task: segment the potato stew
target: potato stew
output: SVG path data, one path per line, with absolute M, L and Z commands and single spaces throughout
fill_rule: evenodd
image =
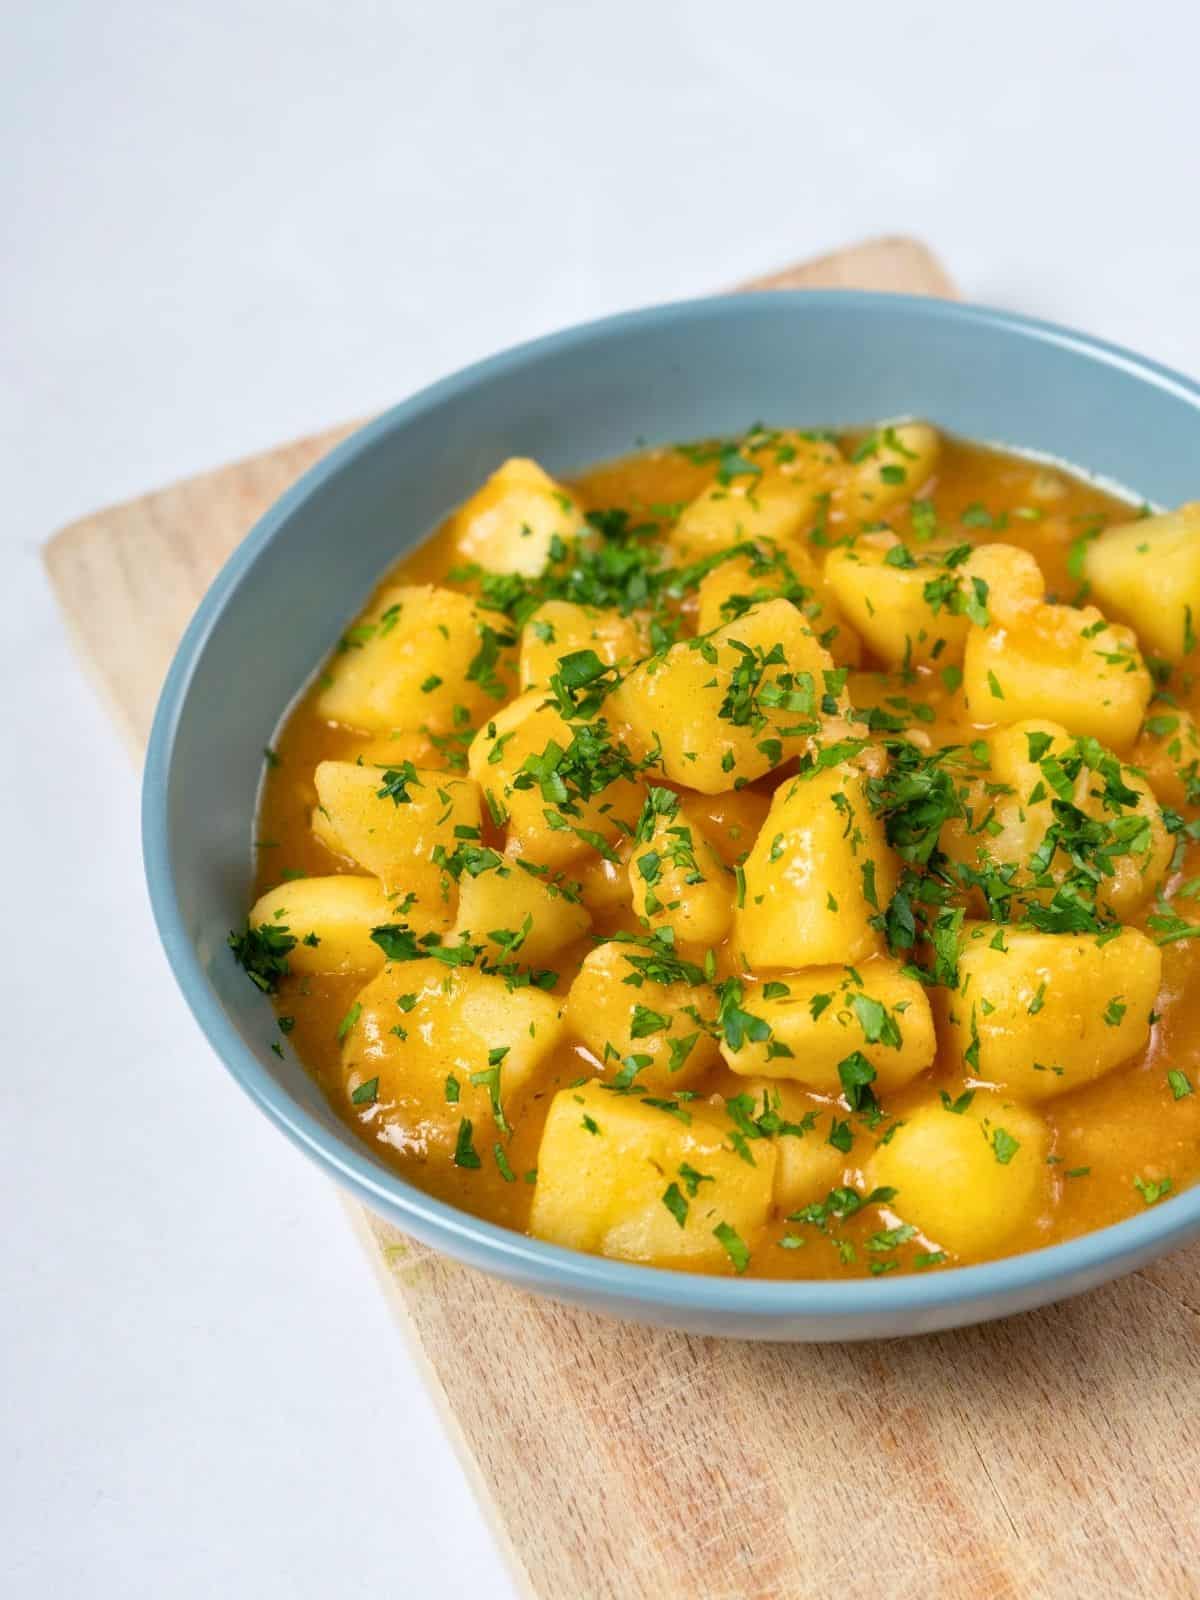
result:
M 1194 677 L 1200 612 L 1200 505 L 1155 516 L 1052 466 L 958 441 L 908 421 L 852 434 L 753 428 L 740 437 L 650 451 L 558 484 L 531 460 L 510 459 L 382 584 L 268 749 L 256 844 L 258 898 L 231 949 L 277 1010 L 276 1052 L 294 1051 L 377 1155 L 418 1186 L 470 1212 L 554 1243 L 635 1262 L 714 1273 L 820 1278 L 938 1269 L 1047 1245 L 1159 1203 L 1200 1170 L 1200 745 Z

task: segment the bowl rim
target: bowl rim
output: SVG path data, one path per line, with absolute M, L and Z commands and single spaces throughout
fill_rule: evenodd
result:
M 704 1313 L 738 1319 L 839 1321 L 951 1310 L 978 1302 L 1053 1298 L 1053 1282 L 1061 1277 L 1063 1294 L 1119 1274 L 1125 1263 L 1163 1253 L 1200 1229 L 1200 1183 L 1134 1216 L 1057 1244 L 975 1265 L 849 1280 L 763 1279 L 709 1275 L 611 1260 L 522 1235 L 436 1199 L 373 1160 L 367 1146 L 339 1148 L 331 1132 L 272 1076 L 226 1015 L 183 922 L 172 870 L 167 799 L 175 742 L 195 672 L 227 603 L 262 552 L 285 533 L 292 515 L 329 479 L 346 471 L 381 440 L 431 407 L 546 356 L 640 329 L 714 318 L 746 319 L 777 314 L 782 303 L 814 315 L 835 308 L 971 324 L 1008 336 L 1066 348 L 1177 396 L 1200 411 L 1200 383 L 1127 349 L 1051 322 L 995 308 L 922 297 L 861 290 L 773 290 L 669 302 L 591 320 L 501 350 L 429 384 L 358 429 L 309 469 L 266 511 L 221 567 L 185 631 L 160 692 L 146 753 L 141 805 L 143 858 L 153 915 L 172 973 L 202 1033 L 233 1078 L 289 1140 L 378 1214 L 419 1239 L 477 1267 L 549 1291 L 628 1311 L 642 1306 L 664 1313 Z

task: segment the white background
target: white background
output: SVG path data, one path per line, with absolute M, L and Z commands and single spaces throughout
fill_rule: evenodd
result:
M 62 521 L 191 471 L 382 405 L 485 351 L 608 309 L 699 292 L 881 230 L 926 236 L 971 297 L 1068 321 L 1200 372 L 1197 80 L 1200 9 L 1162 3 L 761 3 L 424 4 L 8 1 L 0 71 L 0 760 L 0 828 L 5 844 L 0 924 L 0 1590 L 15 1595 L 200 1597 L 509 1596 L 510 1586 L 333 1193 L 248 1107 L 198 1040 L 157 950 L 144 899 L 136 835 L 137 778 L 67 650 L 39 568 L 38 546 Z

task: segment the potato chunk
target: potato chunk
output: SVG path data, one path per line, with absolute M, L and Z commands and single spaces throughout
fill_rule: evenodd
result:
M 641 759 L 656 753 L 666 778 L 709 795 L 732 789 L 739 780 L 752 781 L 806 748 L 820 721 L 818 710 L 832 662 L 794 606 L 783 600 L 772 600 L 751 609 L 745 616 L 708 634 L 684 641 L 636 666 L 606 703 L 614 722 L 627 728 L 630 746 Z
M 749 1080 L 740 1099 L 749 1099 L 748 1115 L 757 1123 L 777 1126 L 778 1131 L 772 1135 L 777 1151 L 773 1200 L 776 1211 L 785 1213 L 824 1198 L 830 1190 L 844 1182 L 846 1156 L 827 1139 L 838 1110 L 797 1085 L 765 1079 Z M 751 1153 L 756 1154 L 759 1146 L 755 1141 Z
M 721 464 L 715 481 L 682 511 L 671 534 L 671 543 L 681 563 L 708 557 L 741 542 L 764 538 L 776 541 L 794 539 L 818 521 L 824 497 L 839 480 L 845 468 L 834 444 L 790 432 L 754 435 L 735 461 Z
M 1153 687 L 1131 630 L 1107 623 L 1096 609 L 1043 604 L 1031 607 L 1012 621 L 970 631 L 964 655 L 963 686 L 969 713 L 976 722 L 1011 724 L 1038 717 L 1060 723 L 1072 734 L 1093 736 L 1117 751 L 1128 749 L 1137 735 Z
M 706 633 L 739 617 L 752 607 L 780 595 L 798 606 L 811 628 L 837 665 L 858 666 L 862 656 L 862 643 L 839 610 L 824 572 L 806 548 L 793 544 L 786 548 L 761 540 L 754 551 L 733 556 L 719 564 L 703 578 L 697 591 L 696 632 Z
M 961 573 L 944 568 L 941 562 L 926 554 L 915 556 L 893 533 L 880 532 L 863 535 L 852 544 L 835 547 L 826 561 L 826 577 L 840 610 L 847 617 L 872 654 L 889 667 L 938 661 L 944 664 L 960 662 L 970 622 L 962 607 Z M 927 595 L 936 596 L 936 608 Z
M 688 809 L 697 816 L 706 834 L 725 862 L 731 867 L 743 861 L 763 823 L 770 807 L 770 797 L 752 789 L 746 788 L 714 796 L 688 796 Z
M 758 538 L 785 540 L 797 536 L 816 520 L 818 490 L 801 484 L 774 482 L 760 485 L 756 482 L 743 481 L 709 487 L 683 510 L 672 532 L 672 543 L 681 562 L 700 560 L 735 545 Z
M 509 704 L 481 729 L 468 752 L 469 773 L 486 793 L 493 816 L 506 818 L 513 852 L 556 870 L 588 855 L 595 845 L 589 834 L 611 844 L 641 814 L 642 788 L 631 776 L 632 762 L 603 719 L 571 726 L 538 690 Z
M 582 510 L 570 494 L 531 459 L 515 457 L 505 461 L 453 517 L 452 535 L 459 557 L 492 572 L 537 577 L 550 562 L 555 539 L 572 543 L 587 529 Z
M 1127 919 L 1165 880 L 1173 849 L 1160 808 L 1145 779 L 1093 740 L 1073 740 L 1059 724 L 1030 720 L 996 731 L 988 741 L 989 763 L 969 785 L 968 816 L 951 820 L 942 831 L 941 846 L 953 860 L 975 870 L 998 873 L 1015 906 L 1050 902 L 1068 877 L 1077 892 L 1117 917 Z
M 254 930 L 266 925 L 291 935 L 297 942 L 286 956 L 290 970 L 296 974 L 372 973 L 384 963 L 383 951 L 371 940 L 371 929 L 396 919 L 396 906 L 375 877 L 339 875 L 298 879 L 281 885 L 261 896 L 249 912 L 249 926 Z
M 319 715 L 366 732 L 451 732 L 463 722 L 474 725 L 512 693 L 512 636 L 502 630 L 465 595 L 432 586 L 398 586 L 386 588 L 375 603 L 345 636 L 342 649 L 329 667 L 331 682 L 317 698 Z
M 393 767 L 374 767 L 351 762 L 327 761 L 318 764 L 314 778 L 319 803 L 312 816 L 313 831 L 324 843 L 380 878 L 388 894 L 412 895 L 416 899 L 408 920 L 422 919 L 422 929 L 449 925 L 455 883 L 444 863 L 462 842 L 480 838 L 481 794 L 475 782 L 402 762 Z
M 616 860 L 597 855 L 571 867 L 580 885 L 583 904 L 594 914 L 607 914 L 632 905 L 632 892 L 629 880 L 628 859 L 631 849 L 631 841 L 623 838 L 615 847 Z
M 735 1125 L 726 1114 L 698 1101 L 688 1105 L 686 1121 L 663 1107 L 649 1105 L 640 1097 L 615 1093 L 594 1082 L 559 1092 L 552 1102 L 539 1152 L 529 1231 L 553 1243 L 628 1261 L 744 1270 L 761 1239 L 769 1216 L 776 1165 L 775 1145 L 770 1139 L 755 1142 L 753 1166 L 738 1156 L 729 1140 Z
M 966 578 L 981 580 L 987 587 L 985 602 L 991 621 L 1010 622 L 1021 614 L 1043 602 L 1045 597 L 1045 580 L 1036 558 L 1024 548 L 1000 542 L 990 542 L 974 548 L 963 569 Z
M 670 789 L 650 787 L 629 866 L 633 908 L 651 929 L 669 927 L 680 945 L 715 947 L 724 937 L 732 921 L 734 878 L 692 807 Z
M 1146 647 L 1166 660 L 1177 664 L 1194 651 L 1200 625 L 1200 502 L 1192 502 L 1171 513 L 1145 518 L 1105 530 L 1087 547 L 1084 570 L 1094 594 L 1108 613 L 1133 627 Z
M 668 947 L 612 941 L 599 945 L 584 960 L 570 990 L 565 1011 L 569 1027 L 607 1071 L 633 1073 L 637 1085 L 651 1092 L 684 1089 L 719 1060 L 718 1046 L 708 1030 L 716 1016 L 716 997 L 699 972 L 671 955 Z
M 645 652 L 636 622 L 614 610 L 600 610 L 566 601 L 546 601 L 529 619 L 522 630 L 520 649 L 520 678 L 522 691 L 546 687 L 562 656 L 591 649 L 605 665 L 628 664 L 640 658 Z
M 913 550 L 888 531 L 862 535 L 850 545 L 837 546 L 828 557 L 824 574 L 839 608 L 858 632 L 869 650 L 889 668 L 936 662 L 940 668 L 961 662 L 972 623 L 985 626 L 994 615 L 1011 615 L 1020 603 L 1042 596 L 1045 587 L 1036 560 L 1026 552 L 1011 546 L 989 545 L 970 553 L 966 545 Z
M 498 1134 L 507 1134 L 520 1101 L 536 1085 L 564 1031 L 558 1001 L 533 986 L 511 990 L 502 978 L 428 959 L 390 963 L 361 991 L 344 1035 L 342 1062 L 346 1090 L 362 1121 L 384 1142 L 407 1153 L 447 1162 L 458 1152 L 457 1165 L 468 1165 L 458 1141 L 476 1134 L 483 1149 L 489 1151 Z
M 1049 1144 L 1047 1127 L 1037 1113 L 1003 1096 L 976 1092 L 965 1108 L 952 1110 L 937 1101 L 908 1112 L 892 1137 L 872 1155 L 865 1170 L 868 1188 L 885 1187 L 897 1191 L 887 1205 L 905 1222 L 917 1228 L 934 1245 L 970 1260 L 995 1253 L 1035 1218 L 1048 1197 L 1046 1157 Z
M 471 942 L 484 946 L 490 961 L 508 957 L 526 965 L 541 965 L 565 947 L 581 939 L 591 926 L 591 914 L 580 901 L 578 886 L 560 880 L 546 869 L 539 869 L 519 858 L 495 857 L 495 852 L 485 852 L 490 859 L 463 872 L 459 881 L 457 922 L 454 931 L 457 937 L 469 936 Z
M 754 970 L 854 963 L 882 950 L 881 936 L 870 920 L 887 906 L 896 886 L 897 870 L 881 824 L 869 809 L 861 775 L 841 766 L 782 784 L 744 867 L 744 894 L 735 916 L 735 942 Z
M 857 968 L 820 966 L 749 990 L 741 1003 L 746 1010 L 769 1025 L 771 1036 L 757 1041 L 745 1035 L 736 1049 L 726 1039 L 720 1048 L 728 1066 L 739 1074 L 792 1080 L 825 1094 L 840 1095 L 845 1087 L 839 1069 L 852 1057 L 856 1068 L 865 1063 L 873 1073 L 872 1087 L 882 1095 L 898 1089 L 933 1064 L 936 1048 L 933 1018 L 923 985 L 890 960 L 878 959 Z
M 940 436 L 932 426 L 920 422 L 906 422 L 887 426 L 868 436 L 856 452 L 843 496 L 846 512 L 856 522 L 873 521 L 889 508 L 918 494 L 934 473 L 941 449 Z
M 1036 1102 L 1076 1089 L 1127 1061 L 1145 1047 L 1162 973 L 1162 952 L 1141 932 L 1127 927 L 1111 938 L 967 923 L 958 964 L 958 988 L 947 997 L 950 1038 L 974 1077 Z
M 1130 758 L 1133 766 L 1142 770 L 1159 801 L 1163 804 L 1191 815 L 1200 805 L 1200 731 L 1190 713 L 1173 707 L 1164 707 L 1161 711 L 1154 707 L 1146 718 Z

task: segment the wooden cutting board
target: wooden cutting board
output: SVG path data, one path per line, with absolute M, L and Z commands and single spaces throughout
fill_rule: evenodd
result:
M 1200 1596 L 1200 1249 L 1182 1253 L 1078 1300 L 989 1326 L 904 1342 L 826 1347 L 736 1344 L 610 1322 L 532 1297 L 441 1257 L 346 1202 L 521 1591 L 540 1600 L 893 1600 Z M 143 749 L 160 685 L 179 636 L 217 568 L 272 500 L 351 429 L 346 426 L 231 465 L 85 519 L 57 534 L 45 551 L 51 579 L 79 647 L 132 746 Z M 956 291 L 934 258 L 913 240 L 875 240 L 744 287 L 859 287 L 950 296 Z

